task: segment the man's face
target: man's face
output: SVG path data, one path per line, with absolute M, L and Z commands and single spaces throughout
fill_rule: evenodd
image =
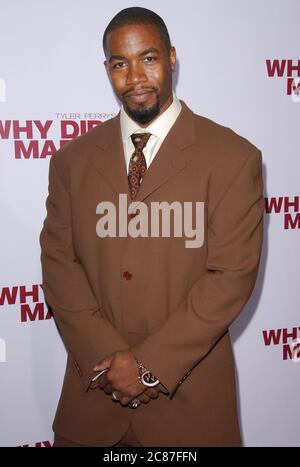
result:
M 112 31 L 107 37 L 105 53 L 106 57 L 105 66 L 115 93 L 122 103 L 128 115 L 143 127 L 147 126 L 152 120 L 163 112 L 172 102 L 172 73 L 175 69 L 176 59 L 176 53 L 173 46 L 168 53 L 164 42 L 155 26 L 142 24 L 124 26 Z

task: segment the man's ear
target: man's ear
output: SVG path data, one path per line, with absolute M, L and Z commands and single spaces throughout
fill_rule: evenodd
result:
M 169 59 L 170 65 L 172 72 L 174 72 L 176 67 L 176 51 L 175 47 L 172 46 L 170 49 L 169 54 Z
M 105 68 L 108 78 L 110 79 L 109 67 L 108 64 L 107 60 L 104 60 L 103 64 Z

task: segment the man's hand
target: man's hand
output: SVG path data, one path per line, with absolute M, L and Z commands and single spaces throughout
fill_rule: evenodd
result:
M 139 400 L 144 403 L 148 403 L 152 397 L 154 399 L 158 397 L 158 390 L 154 388 L 148 388 L 140 383 L 138 377 L 139 375 L 136 361 L 133 354 L 129 351 L 118 351 L 100 361 L 99 364 L 94 367 L 93 370 L 99 372 L 106 368 L 110 369 L 102 375 L 99 380 L 99 386 L 106 394 L 110 394 L 115 391 L 122 394 L 120 401 L 121 405 L 126 405 L 134 398 L 138 396 Z

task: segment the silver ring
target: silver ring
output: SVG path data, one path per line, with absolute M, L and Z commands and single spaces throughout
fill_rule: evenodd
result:
M 115 391 L 112 393 L 112 399 L 115 401 L 119 401 L 121 398 L 121 394 Z
M 128 405 L 128 407 L 132 409 L 136 409 L 140 404 L 140 400 L 136 398 L 132 400 Z

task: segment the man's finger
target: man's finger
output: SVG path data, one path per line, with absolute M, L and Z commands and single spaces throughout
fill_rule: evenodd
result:
M 157 390 L 158 389 L 152 388 L 147 388 L 145 392 L 143 393 L 152 399 L 156 399 L 158 397 L 159 393 Z
M 132 399 L 128 397 L 124 396 L 126 397 L 123 396 L 120 400 L 120 402 L 123 406 L 127 406 Z
M 108 383 L 104 388 L 104 392 L 107 394 L 111 394 L 113 391 L 110 385 Z
M 149 403 L 151 399 L 144 393 L 143 394 L 138 396 L 138 398 L 141 402 L 145 404 Z
M 106 358 L 101 361 L 95 366 L 94 365 L 93 371 L 100 371 L 106 368 L 109 368 L 111 361 L 111 359 Z
M 95 371 L 101 371 L 102 369 L 109 368 L 114 357 L 114 355 L 110 355 L 101 360 L 93 369 Z
M 104 373 L 98 380 L 99 387 L 102 389 L 103 389 L 109 384 L 105 375 Z

